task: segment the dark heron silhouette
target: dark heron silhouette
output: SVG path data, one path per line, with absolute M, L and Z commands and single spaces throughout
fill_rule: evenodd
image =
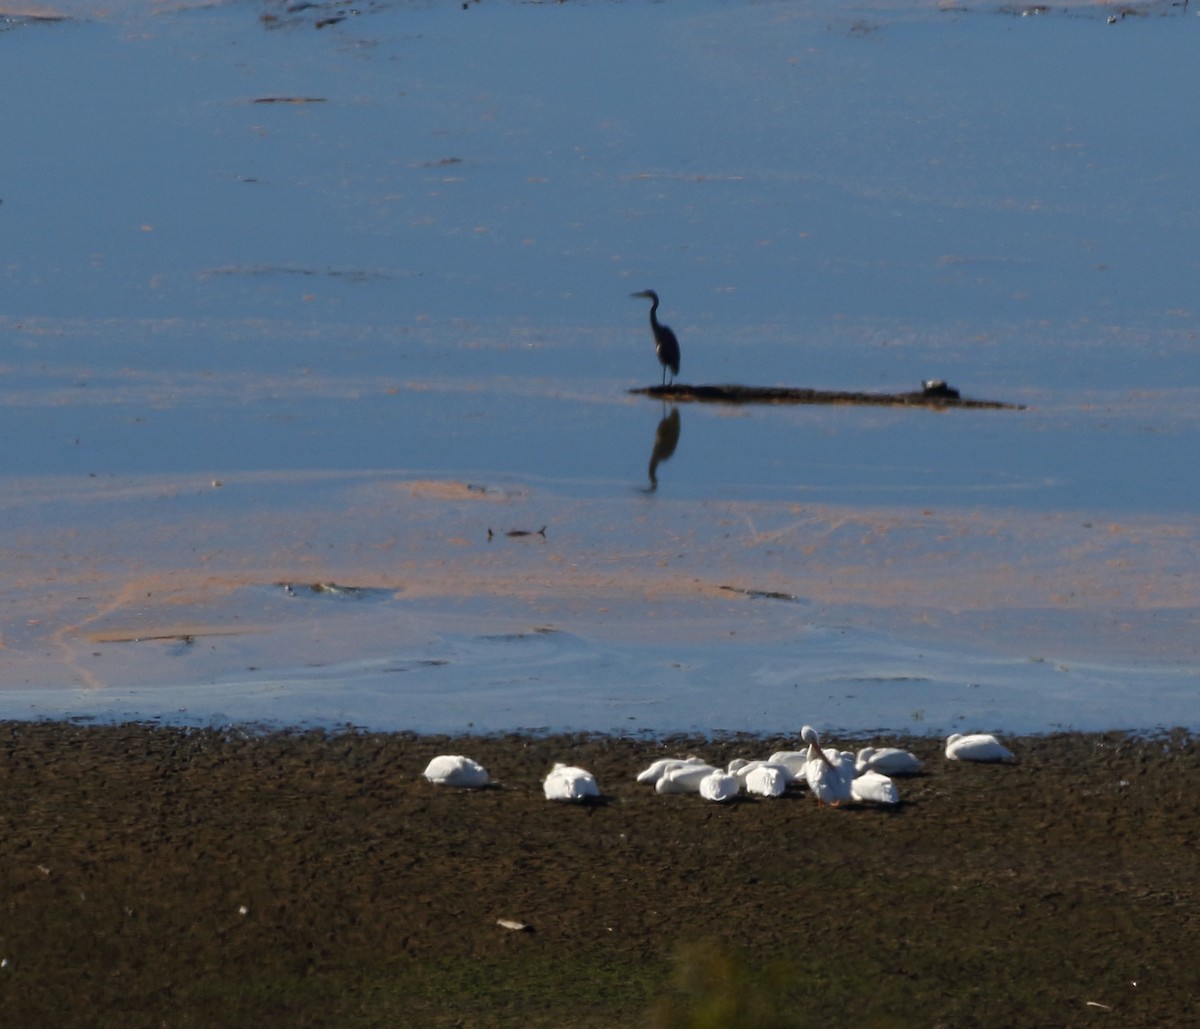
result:
M 669 367 L 673 379 L 679 373 L 680 361 L 680 347 L 674 332 L 668 327 L 659 323 L 657 319 L 657 312 L 659 305 L 659 297 L 652 289 L 631 294 L 632 297 L 650 299 L 652 303 L 650 310 L 650 323 L 654 338 L 657 357 L 663 367 L 663 385 L 666 385 L 666 372 Z
M 650 485 L 645 491 L 652 493 L 657 489 L 658 482 L 656 472 L 659 464 L 668 460 L 672 457 L 678 445 L 681 429 L 681 420 L 679 411 L 673 406 L 670 413 L 664 417 L 657 426 L 648 470 Z

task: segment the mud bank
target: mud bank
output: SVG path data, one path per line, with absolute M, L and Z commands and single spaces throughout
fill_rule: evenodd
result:
M 817 809 L 805 795 L 716 806 L 692 797 L 664 797 L 634 782 L 634 773 L 657 755 L 695 752 L 717 762 L 795 742 L 790 739 L 630 739 L 594 736 L 449 738 L 400 734 L 281 734 L 59 723 L 0 724 L 0 883 L 7 901 L 0 941 L 0 1003 L 14 1025 L 396 1025 L 549 1026 L 690 1025 L 721 1007 L 731 1015 L 719 1025 L 811 1025 L 836 1017 L 846 1025 L 1072 1026 L 1103 1018 L 1128 1026 L 1192 1024 L 1197 1018 L 1195 851 L 1200 821 L 1196 744 L 1188 736 L 1062 735 L 1010 740 L 1019 761 L 1012 767 L 949 764 L 934 739 L 905 741 L 925 760 L 925 775 L 902 782 L 899 810 Z M 588 809 L 544 801 L 539 780 L 558 759 L 582 764 L 597 774 L 604 801 Z M 467 752 L 490 769 L 494 788 L 471 792 L 432 787 L 419 776 L 431 754 Z

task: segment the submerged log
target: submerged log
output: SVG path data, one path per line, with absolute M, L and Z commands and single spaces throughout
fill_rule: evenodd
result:
M 682 402 L 705 402 L 735 404 L 796 404 L 916 406 L 930 408 L 961 408 L 1023 410 L 1025 406 L 1005 402 L 964 398 L 954 389 L 940 380 L 928 380 L 920 390 L 897 393 L 881 393 L 788 387 L 761 387 L 736 384 L 712 385 L 690 385 L 675 383 L 670 385 L 632 388 L 629 392 L 667 401 Z

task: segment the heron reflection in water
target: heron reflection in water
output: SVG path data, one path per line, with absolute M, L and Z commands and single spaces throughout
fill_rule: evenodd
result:
M 680 348 L 677 338 L 672 330 L 658 321 L 657 312 L 660 302 L 657 293 L 651 289 L 631 294 L 635 298 L 643 298 L 652 300 L 649 317 L 655 344 L 656 355 L 663 368 L 662 384 L 666 386 L 666 375 L 669 367 L 673 379 L 679 373 L 680 363 Z
M 674 453 L 678 444 L 681 428 L 681 420 L 679 410 L 673 407 L 668 414 L 657 425 L 648 472 L 651 485 L 644 491 L 652 494 L 657 488 L 658 483 L 656 472 L 659 464 L 668 460 Z

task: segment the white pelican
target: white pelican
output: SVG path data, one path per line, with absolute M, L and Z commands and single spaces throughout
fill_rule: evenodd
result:
M 685 764 L 669 769 L 658 779 L 655 788 L 658 793 L 665 794 L 695 793 L 699 791 L 701 779 L 718 770 L 713 765 L 702 764 Z
M 956 733 L 948 736 L 945 753 L 948 760 L 965 760 L 981 762 L 1011 762 L 1015 760 L 1014 754 L 992 734 L 975 734 L 965 735 Z
M 851 787 L 855 769 L 853 759 L 848 760 L 843 753 L 834 750 L 828 754 L 821 748 L 818 733 L 810 726 L 804 726 L 800 736 L 809 744 L 808 757 L 805 767 L 805 778 L 814 796 L 820 804 L 839 805 L 852 799 Z
M 890 805 L 898 804 L 900 800 L 897 789 L 890 778 L 875 770 L 868 770 L 851 780 L 851 798 L 857 802 Z
M 470 758 L 459 755 L 441 755 L 433 758 L 424 771 L 424 777 L 432 783 L 457 787 L 476 788 L 488 785 L 489 777 L 485 768 Z
M 722 802 L 735 798 L 740 793 L 741 783 L 737 776 L 717 769 L 700 780 L 698 791 L 703 798 L 711 801 Z
M 556 763 L 543 784 L 545 797 L 549 800 L 576 802 L 599 797 L 599 789 L 595 778 L 590 772 L 578 767 Z
M 687 765 L 706 765 L 702 758 L 691 756 L 687 758 L 665 758 L 656 760 L 652 764 L 637 775 L 636 782 L 653 785 L 657 783 L 665 772 L 671 769 Z
M 743 779 L 746 791 L 750 794 L 767 797 L 777 797 L 783 795 L 792 777 L 786 767 L 768 762 L 762 762 L 749 770 Z
M 795 777 L 792 772 L 786 765 L 763 760 L 753 760 L 735 759 L 728 767 L 729 774 L 734 774 L 741 780 L 744 788 L 748 777 L 753 772 L 764 767 L 776 770 L 783 778 L 785 785 L 790 784 Z
M 773 753 L 768 760 L 769 763 L 786 766 L 793 780 L 803 778 L 805 774 L 805 766 L 808 760 L 808 751 L 803 750 L 799 751 L 781 751 Z
M 886 776 L 905 775 L 914 775 L 920 772 L 922 765 L 921 760 L 909 751 L 893 747 L 885 747 L 879 748 L 868 747 L 859 749 L 856 760 L 856 768 L 859 774 L 871 770 L 879 772 Z

